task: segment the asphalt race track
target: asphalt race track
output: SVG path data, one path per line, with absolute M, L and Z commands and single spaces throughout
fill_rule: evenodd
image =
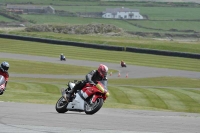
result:
M 0 53 L 0 57 L 4 58 L 8 58 L 33 61 L 38 61 L 54 63 L 65 64 L 76 65 L 80 66 L 84 66 L 99 67 L 97 66 L 101 63 L 106 65 L 110 68 L 108 69 L 114 69 L 119 71 L 121 76 L 119 77 L 118 77 L 118 73 L 115 74 L 111 76 L 108 76 L 108 78 L 120 78 L 125 78 L 127 73 L 129 78 L 137 78 L 156 77 L 166 76 L 181 77 L 196 78 L 200 78 L 200 72 L 188 71 L 178 70 L 158 68 L 149 67 L 141 66 L 136 66 L 130 65 L 128 64 L 127 68 L 123 68 L 118 64 L 101 62 L 76 60 L 72 59 L 68 59 L 65 61 L 60 61 L 59 58 L 55 58 L 39 56 L 25 55 L 20 54 Z M 52 75 L 32 74 L 12 74 L 11 72 L 10 76 L 15 77 L 26 77 L 45 78 L 72 78 L 76 79 L 77 78 L 85 78 L 85 75 L 76 75 L 78 76 L 70 75 Z
M 69 112 L 62 114 L 58 114 L 55 109 L 55 105 L 30 104 L 26 103 L 0 102 L 0 133 L 69 133 L 67 132 L 74 133 L 200 133 L 200 114 L 192 113 L 175 112 L 153 111 L 136 110 L 120 109 L 114 109 L 102 108 L 100 111 L 93 115 L 87 115 L 83 112 Z M 121 77 L 118 77 L 116 73 L 108 78 L 125 78 L 125 75 L 128 73 L 129 78 L 136 78 L 153 77 L 168 76 L 183 77 L 196 78 L 200 78 L 200 72 L 195 72 L 178 70 L 155 68 L 150 67 L 134 66 L 130 65 L 126 68 L 121 68 L 119 64 L 107 63 L 102 63 L 107 65 L 109 68 L 118 70 L 121 74 Z M 58 58 L 24 55 L 18 54 L 0 53 L 0 58 L 9 58 L 25 60 L 38 61 L 43 61 L 47 62 L 68 64 L 84 66 L 89 66 L 96 67 L 101 63 L 99 62 L 84 61 L 78 60 L 74 60 L 68 59 L 64 62 L 60 62 Z M 12 74 L 11 72 L 10 76 L 17 77 L 33 77 L 37 78 L 41 77 L 48 78 L 84 78 L 84 75 L 70 76 L 72 75 L 60 75 L 18 74 Z

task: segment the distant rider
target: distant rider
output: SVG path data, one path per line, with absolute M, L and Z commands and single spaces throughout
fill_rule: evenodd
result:
M 0 95 L 2 95 L 6 89 L 7 83 L 8 83 L 9 75 L 8 71 L 9 67 L 9 63 L 4 61 L 4 62 L 1 63 L 0 68 L 0 75 L 4 76 L 4 77 L 6 81 L 3 85 L 0 86 Z
M 96 85 L 97 83 L 97 81 L 102 81 L 102 80 L 106 83 L 107 83 L 107 79 L 108 67 L 106 65 L 100 64 L 97 70 L 93 70 L 86 75 L 86 82 L 80 82 L 74 86 L 75 87 L 71 90 L 70 91 L 67 96 L 64 92 L 63 96 L 68 98 L 68 101 L 71 101 L 71 98 L 72 94 L 78 90 L 82 89 L 85 85 L 87 83 L 93 84 Z
M 125 65 L 125 63 L 122 59 L 121 61 L 121 66 L 124 67 Z
M 63 53 L 61 53 L 60 58 L 61 61 L 64 60 L 65 56 L 64 57 Z

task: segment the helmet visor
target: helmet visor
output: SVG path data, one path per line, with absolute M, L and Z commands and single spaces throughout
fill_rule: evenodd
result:
M 103 72 L 101 73 L 105 76 L 107 76 L 107 72 Z
M 5 67 L 4 70 L 7 71 L 8 71 L 9 67 Z

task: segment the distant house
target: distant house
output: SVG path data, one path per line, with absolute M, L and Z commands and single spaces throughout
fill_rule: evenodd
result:
M 102 17 L 104 18 L 108 18 L 123 19 L 143 19 L 145 18 L 141 15 L 140 14 L 138 9 L 132 9 L 121 7 L 123 8 L 118 8 L 106 9 L 106 11 L 104 11 Z
M 49 6 L 40 6 L 26 5 L 12 5 L 8 4 L 6 7 L 7 11 L 14 12 L 21 11 L 23 13 L 44 13 L 51 14 L 55 14 L 55 9 L 53 7 Z

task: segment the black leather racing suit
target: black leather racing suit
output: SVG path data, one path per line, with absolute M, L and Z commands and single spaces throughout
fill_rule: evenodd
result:
M 74 87 L 69 93 L 69 98 L 70 98 L 72 94 L 78 90 L 82 89 L 85 85 L 85 84 L 89 82 L 89 83 L 93 84 L 97 84 L 97 81 L 102 81 L 102 82 L 107 90 L 107 77 L 106 76 L 103 78 L 102 78 L 97 70 L 93 70 L 87 74 L 86 77 L 86 82 L 81 82 L 77 83 Z
M 93 70 L 87 74 L 86 77 L 86 81 L 90 83 L 95 83 L 96 85 L 97 81 L 106 80 L 107 80 L 107 77 L 102 78 L 97 70 Z

